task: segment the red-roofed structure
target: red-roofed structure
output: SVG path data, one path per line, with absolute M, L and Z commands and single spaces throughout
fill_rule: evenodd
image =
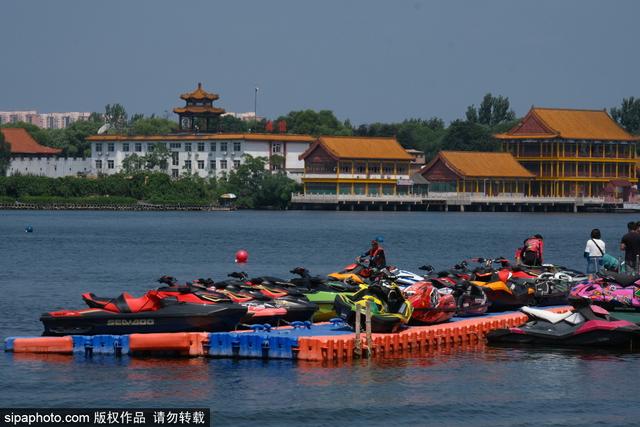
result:
M 4 134 L 5 142 L 9 144 L 12 156 L 18 155 L 53 156 L 60 154 L 62 149 L 47 147 L 40 144 L 23 128 L 2 128 L 0 131 Z

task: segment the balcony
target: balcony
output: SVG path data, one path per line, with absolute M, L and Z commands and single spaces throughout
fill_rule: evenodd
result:
M 399 174 L 395 175 L 391 174 L 375 174 L 357 173 L 353 174 L 349 173 L 338 173 L 335 171 L 328 171 L 324 172 L 318 171 L 308 172 L 304 173 L 303 178 L 314 179 L 330 179 L 353 180 L 383 180 L 396 181 L 399 179 L 409 179 L 409 175 L 405 174 Z

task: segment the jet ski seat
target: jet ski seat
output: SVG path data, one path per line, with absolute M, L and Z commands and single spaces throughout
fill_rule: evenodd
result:
M 610 271 L 606 271 L 604 275 L 605 280 L 609 279 L 624 287 L 633 285 L 636 281 L 640 280 L 640 276 L 614 272 Z
M 572 316 L 575 312 L 570 311 L 563 313 L 555 313 L 545 310 L 541 309 L 537 309 L 527 306 L 523 306 L 520 310 L 530 316 L 536 318 L 547 321 L 553 324 L 555 324 L 567 319 Z

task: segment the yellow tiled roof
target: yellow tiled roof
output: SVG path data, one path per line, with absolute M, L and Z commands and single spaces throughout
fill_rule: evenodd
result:
M 221 114 L 225 113 L 225 110 L 221 108 L 215 107 L 211 105 L 198 106 L 194 105 L 188 105 L 184 107 L 177 107 L 173 109 L 174 113 L 179 114 L 189 113 L 196 114 L 208 113 L 217 114 Z
M 494 135 L 497 139 L 562 138 L 566 139 L 634 141 L 640 139 L 628 133 L 613 120 L 605 110 L 584 110 L 547 108 L 533 107 L 521 122 L 515 127 L 506 133 Z M 518 131 L 526 126 L 526 122 L 532 116 L 540 121 L 547 130 L 543 132 L 528 132 L 526 130 Z
M 532 178 L 535 176 L 522 166 L 510 153 L 496 152 L 474 152 L 452 151 L 441 151 L 434 160 L 424 167 L 422 171 L 423 176 L 427 170 L 439 160 L 443 161 L 447 166 L 462 177 L 489 177 L 512 178 Z
M 204 90 L 199 82 L 197 87 L 194 91 L 182 94 L 179 98 L 186 100 L 190 99 L 203 100 L 209 100 L 213 101 L 219 99 L 219 95 L 215 93 L 211 93 Z
M 305 158 L 319 145 L 323 147 L 330 155 L 337 159 L 364 159 L 387 160 L 413 160 L 414 156 L 410 155 L 397 141 L 395 138 L 357 137 L 350 136 L 342 137 L 337 137 L 323 136 L 304 153 L 300 157 L 301 159 Z

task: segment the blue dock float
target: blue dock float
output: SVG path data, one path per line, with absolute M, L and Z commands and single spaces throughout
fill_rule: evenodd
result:
M 61 337 L 11 337 L 4 339 L 4 352 L 26 352 L 75 354 L 90 357 L 94 355 L 105 355 L 120 356 L 143 352 L 164 351 L 176 351 L 190 355 L 201 356 L 235 358 L 296 359 L 298 350 L 298 339 L 302 337 L 353 334 L 352 330 L 339 319 L 331 323 L 313 324 L 309 322 L 292 322 L 291 326 L 274 328 L 269 325 L 254 325 L 250 331 L 242 331 L 211 333 L 136 334 L 128 335 L 98 335 L 90 336 L 80 335 Z M 148 346 L 149 341 L 158 343 L 151 350 Z M 144 347 L 138 344 L 143 338 L 145 342 Z

